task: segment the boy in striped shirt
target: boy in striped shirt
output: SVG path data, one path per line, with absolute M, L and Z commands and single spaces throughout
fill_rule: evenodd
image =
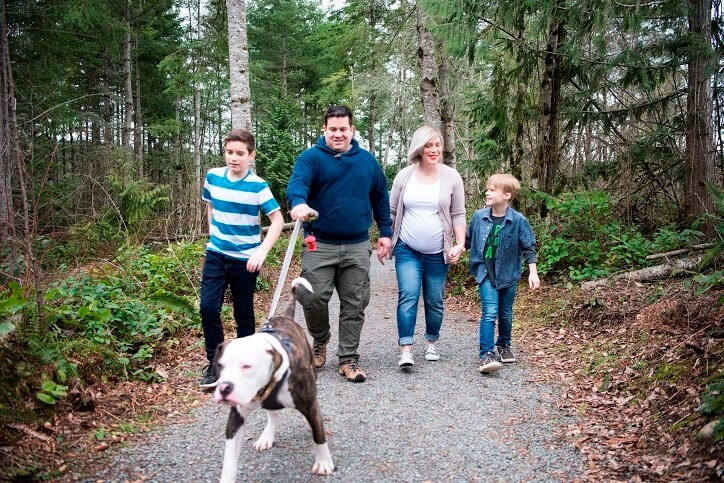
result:
M 251 132 L 241 129 L 233 129 L 225 138 L 225 167 L 210 169 L 206 176 L 202 198 L 207 204 L 210 237 L 207 245 L 202 275 L 200 311 L 205 342 L 206 355 L 209 362 L 200 383 L 203 389 L 213 388 L 215 381 L 214 371 L 212 366 L 217 346 L 225 339 L 220 315 L 227 287 L 231 288 L 234 318 L 237 325 L 237 337 L 244 337 L 255 333 L 253 297 L 257 277 L 269 251 L 280 235 L 284 222 L 280 208 L 266 182 L 250 170 L 249 166 L 255 157 L 255 140 Z M 259 211 L 266 214 L 272 223 L 262 243 Z

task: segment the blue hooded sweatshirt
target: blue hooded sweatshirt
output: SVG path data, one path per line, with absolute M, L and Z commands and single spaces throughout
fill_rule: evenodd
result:
M 307 149 L 298 156 L 287 189 L 287 197 L 291 209 L 304 202 L 319 213 L 319 218 L 312 223 L 311 230 L 318 241 L 333 244 L 359 243 L 369 239 L 368 231 L 374 217 L 380 231 L 380 237 L 392 237 L 389 198 L 385 175 L 374 156 L 369 152 L 361 148 L 356 140 L 352 138 L 350 151 L 341 153 L 327 147 L 324 136 L 321 136 L 315 145 Z

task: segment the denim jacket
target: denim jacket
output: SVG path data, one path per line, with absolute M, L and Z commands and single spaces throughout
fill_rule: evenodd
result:
M 537 263 L 536 240 L 529 222 L 522 214 L 508 206 L 500 233 L 500 243 L 497 249 L 496 268 L 495 278 L 496 282 L 496 288 L 501 289 L 515 285 L 521 277 L 522 271 L 522 261 L 524 257 L 526 264 Z M 466 239 L 466 246 L 469 250 L 469 271 L 475 278 L 478 284 L 482 283 L 488 273 L 484 260 L 484 252 L 486 241 L 493 224 L 491 217 L 491 207 L 476 210 L 472 217 L 467 230 Z

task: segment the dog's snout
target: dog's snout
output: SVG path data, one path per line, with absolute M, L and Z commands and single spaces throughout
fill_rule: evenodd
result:
M 222 382 L 218 387 L 219 393 L 225 398 L 233 391 L 234 387 L 233 383 L 229 382 Z

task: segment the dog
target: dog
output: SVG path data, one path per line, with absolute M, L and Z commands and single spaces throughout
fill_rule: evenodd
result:
M 284 408 L 294 408 L 300 411 L 311 426 L 314 444 L 315 456 L 312 473 L 320 475 L 330 475 L 334 470 L 334 463 L 327 444 L 321 413 L 317 399 L 316 374 L 313 363 L 313 355 L 304 331 L 294 320 L 297 287 L 301 285 L 312 293 L 312 287 L 305 278 L 295 278 L 291 284 L 291 295 L 284 315 L 276 316 L 262 326 L 259 332 L 247 337 L 226 341 L 218 346 L 214 363 L 217 380 L 214 395 L 215 402 L 231 406 L 225 433 L 225 447 L 221 482 L 234 482 L 245 433 L 245 420 L 250 413 L 261 407 L 267 411 L 267 425 L 253 446 L 258 451 L 270 449 L 273 445 L 280 410 Z

